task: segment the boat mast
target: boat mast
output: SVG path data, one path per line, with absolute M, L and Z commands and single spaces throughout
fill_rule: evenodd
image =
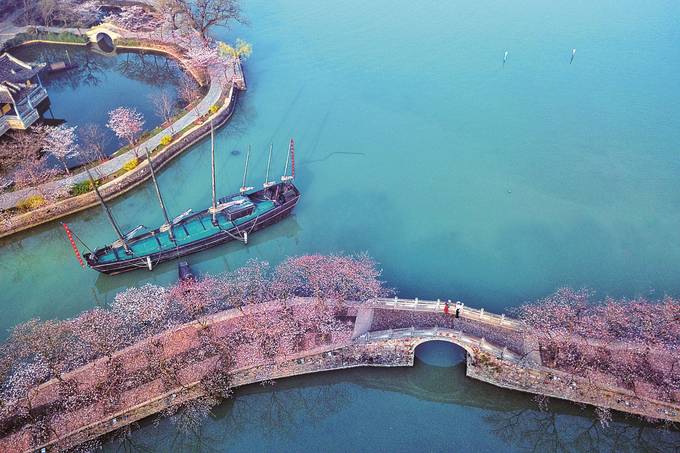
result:
M 240 193 L 244 193 L 252 189 L 254 188 L 252 187 L 247 187 L 246 184 L 247 174 L 249 161 L 249 157 L 251 152 L 251 147 L 249 144 L 248 148 L 245 165 L 243 178 L 242 185 L 240 189 Z
M 212 221 L 213 225 L 217 225 L 217 221 L 216 217 L 217 213 L 216 184 L 215 171 L 215 158 L 214 137 L 214 133 L 213 124 L 211 120 L 211 167 L 212 189 L 212 205 L 210 211 L 212 215 Z
M 88 167 L 86 171 L 92 185 L 95 193 L 107 216 L 107 217 L 122 244 L 123 247 L 126 253 L 132 254 L 128 244 L 120 230 L 103 198 L 100 193 L 98 189 L 94 179 Z
M 273 148 L 273 144 L 270 144 L 270 145 L 267 168 L 266 173 L 265 181 L 263 185 L 264 188 L 267 188 L 273 185 L 273 184 L 274 183 L 269 181 L 269 174 L 272 155 Z
M 293 175 L 289 176 L 288 173 L 288 166 L 291 155 L 292 145 L 292 140 L 291 138 L 291 143 L 289 146 L 286 158 L 285 166 L 283 176 L 281 177 L 281 181 L 288 181 L 293 179 Z
M 173 231 L 172 224 L 169 219 L 166 209 L 159 186 L 157 181 L 150 154 L 147 147 L 145 147 L 145 151 L 147 156 L 147 160 L 149 165 L 150 171 L 155 188 L 157 196 L 160 206 L 162 210 L 165 221 L 165 225 L 161 226 L 161 231 L 167 228 L 170 240 L 173 241 L 175 240 Z

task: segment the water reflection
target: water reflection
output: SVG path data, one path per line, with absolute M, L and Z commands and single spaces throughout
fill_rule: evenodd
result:
M 450 449 L 452 442 L 460 442 L 460 450 L 470 450 L 468 424 L 477 432 L 475 448 L 496 449 L 503 451 L 672 451 L 680 447 L 680 432 L 663 429 L 621 417 L 615 419 L 608 428 L 603 428 L 589 410 L 564 402 L 552 403 L 549 412 L 540 412 L 529 395 L 504 390 L 466 378 L 464 363 L 449 367 L 432 366 L 417 360 L 415 367 L 392 369 L 358 369 L 325 373 L 277 381 L 274 385 L 252 385 L 237 391 L 234 398 L 214 409 L 211 416 L 198 430 L 188 434 L 179 433 L 170 420 L 146 420 L 122 442 L 114 441 L 106 444 L 106 450 L 147 451 L 176 451 L 303 450 L 321 448 L 325 451 L 364 451 L 374 449 L 374 445 L 391 446 L 396 452 L 421 448 L 426 444 L 414 443 L 414 439 L 428 439 L 427 447 L 436 450 Z M 464 433 L 458 439 L 457 426 Z
M 584 409 L 581 416 L 564 414 L 552 410 L 542 411 L 527 409 L 519 409 L 509 412 L 499 412 L 488 415 L 485 419 L 493 428 L 493 432 L 508 445 L 513 446 L 521 445 L 531 451 L 542 452 L 546 451 L 557 452 L 609 451 L 624 452 L 667 452 L 680 450 L 680 433 L 676 430 L 661 429 L 635 420 L 619 417 L 620 419 L 606 427 L 602 426 L 589 409 Z
M 462 347 L 446 341 L 428 341 L 416 347 L 415 354 L 416 358 L 425 364 L 434 367 L 452 367 L 465 361 L 466 356 L 465 351 Z
M 184 74 L 176 60 L 158 54 L 147 52 L 117 51 L 109 54 L 99 51 L 95 47 L 48 44 L 32 44 L 13 49 L 12 54 L 25 61 L 35 63 L 48 63 L 63 62 L 75 64 L 74 69 L 43 73 L 41 77 L 49 95 L 50 102 L 43 107 L 43 118 L 64 121 L 70 125 L 80 126 L 81 131 L 87 124 L 95 124 L 102 128 L 107 137 L 103 152 L 109 155 L 120 147 L 122 143 L 104 126 L 108 120 L 107 112 L 122 105 L 135 108 L 144 115 L 146 130 L 152 129 L 161 124 L 164 120 L 154 108 L 151 97 L 162 92 L 167 93 L 177 109 L 182 107 L 177 95 L 177 88 Z
M 119 57 L 117 60 L 117 70 L 128 78 L 140 81 L 150 85 L 157 85 L 160 80 L 163 85 L 170 85 L 177 86 L 180 82 L 182 75 L 178 70 L 178 66 L 175 61 L 159 54 L 150 52 L 140 53 L 125 51 L 119 53 Z

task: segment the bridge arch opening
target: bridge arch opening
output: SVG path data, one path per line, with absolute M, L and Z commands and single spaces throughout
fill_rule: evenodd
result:
M 462 347 L 452 342 L 443 340 L 438 340 L 434 339 L 423 342 L 417 345 L 414 351 L 415 358 L 426 365 L 443 368 L 448 368 L 455 367 L 466 361 L 466 350 Z
M 101 32 L 96 35 L 96 39 L 97 45 L 102 52 L 108 53 L 112 53 L 115 49 L 115 44 L 113 40 L 109 34 Z

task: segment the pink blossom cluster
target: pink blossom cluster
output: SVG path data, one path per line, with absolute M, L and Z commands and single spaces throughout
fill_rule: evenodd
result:
M 371 258 L 363 254 L 358 256 L 308 255 L 288 259 L 276 268 L 273 288 L 279 297 L 284 297 L 288 295 L 321 297 L 333 299 L 362 301 L 388 294 L 379 278 L 380 272 Z
M 122 6 L 121 11 L 110 14 L 103 19 L 103 22 L 109 22 L 114 24 L 123 29 L 134 32 L 143 31 L 149 31 L 161 26 L 161 21 L 149 10 L 137 5 L 133 5 L 129 6 Z
M 381 294 L 382 289 L 374 262 L 365 257 L 356 258 L 339 256 L 322 258 L 316 255 L 311 260 L 291 258 L 272 271 L 267 262 L 253 261 L 233 272 L 218 276 L 182 282 L 168 288 L 151 285 L 128 289 L 116 295 L 110 309 L 96 308 L 85 312 L 75 319 L 43 321 L 33 320 L 15 327 L 10 338 L 0 349 L 0 437 L 26 424 L 37 426 L 38 422 L 63 416 L 64 407 L 74 408 L 74 415 L 95 404 L 105 412 L 119 408 L 125 399 L 125 393 L 160 378 L 165 389 L 181 381 L 180 371 L 193 376 L 190 365 L 217 355 L 223 368 L 233 366 L 245 367 L 272 362 L 276 358 L 322 344 L 346 341 L 351 336 L 352 323 L 343 318 L 344 309 L 339 302 L 345 298 L 356 300 Z M 32 389 L 49 379 L 58 380 L 59 403 L 38 405 L 43 409 L 32 409 L 43 397 L 35 399 Z M 204 317 L 229 308 L 238 308 L 243 315 L 235 322 L 222 325 Z M 297 304 L 292 298 L 305 292 L 314 287 L 315 301 Z M 125 354 L 123 359 L 117 357 L 118 351 L 143 343 L 145 352 Z M 198 338 L 195 329 L 186 327 L 189 321 L 197 321 L 206 328 Z M 63 374 L 85 368 L 78 380 L 64 380 Z M 152 390 L 140 390 L 136 393 L 141 398 Z M 169 340 L 152 340 L 158 335 Z
M 118 107 L 108 113 L 109 119 L 106 126 L 111 129 L 118 138 L 126 141 L 132 146 L 135 141 L 137 136 L 143 131 L 143 127 L 145 122 L 142 114 L 138 112 L 134 108 Z
M 526 332 L 528 344 L 536 344 L 544 363 L 575 374 L 601 380 L 606 377 L 614 383 L 649 397 L 680 401 L 680 300 L 668 297 L 656 302 L 641 298 L 630 300 L 608 298 L 601 302 L 592 302 L 588 291 L 563 288 L 547 298 L 519 307 L 517 314 L 527 327 Z

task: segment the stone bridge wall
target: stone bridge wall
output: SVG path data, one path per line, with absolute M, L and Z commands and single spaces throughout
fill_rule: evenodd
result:
M 386 349 L 392 347 L 401 354 L 409 354 L 409 364 L 413 364 L 416 346 L 429 341 L 445 341 L 453 343 L 465 349 L 467 353 L 466 375 L 470 377 L 499 387 L 597 406 L 647 417 L 674 422 L 680 422 L 680 404 L 656 400 L 640 396 L 629 390 L 593 382 L 588 379 L 543 366 L 517 354 L 488 343 L 483 340 L 450 329 L 408 329 L 368 333 L 356 340 L 375 345 L 384 342 L 390 342 L 391 346 L 382 345 Z

